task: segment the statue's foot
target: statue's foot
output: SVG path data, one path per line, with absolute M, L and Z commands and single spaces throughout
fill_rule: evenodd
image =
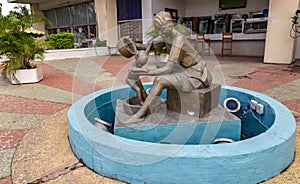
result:
M 134 114 L 131 118 L 124 122 L 124 124 L 129 124 L 138 123 L 144 121 L 145 118 L 143 117 L 139 117 L 135 115 Z

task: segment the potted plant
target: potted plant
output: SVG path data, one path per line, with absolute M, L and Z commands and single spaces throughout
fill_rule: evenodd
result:
M 41 22 L 50 23 L 46 18 L 29 14 L 23 13 L 25 14 L 15 12 L 10 12 L 10 14 L 6 16 L 0 15 L 0 56 L 2 60 L 0 64 L 0 70 L 4 79 L 10 80 L 12 84 L 27 83 L 38 82 L 43 78 L 41 68 L 37 67 L 33 62 L 36 58 L 43 59 L 44 48 L 41 42 L 37 41 L 32 35 L 27 33 L 25 30 L 31 27 L 33 23 Z
M 300 35 L 299 27 L 299 23 L 298 21 L 299 17 L 298 15 L 300 12 L 300 10 L 297 10 L 294 16 L 291 17 L 292 25 L 292 27 L 290 33 L 290 37 L 296 39 L 294 38 L 298 38 Z

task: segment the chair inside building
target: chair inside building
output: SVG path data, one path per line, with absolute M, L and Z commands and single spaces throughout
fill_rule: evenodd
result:
M 202 46 L 202 51 L 201 55 L 204 56 L 206 52 L 210 55 L 210 39 L 206 39 L 205 36 L 205 34 L 201 33 L 199 34 L 197 34 L 197 38 L 198 42 L 200 42 Z
M 232 56 L 232 32 L 224 32 L 222 35 L 222 53 L 221 51 L 222 58 L 225 53 L 226 53 L 230 56 Z
M 195 34 L 189 34 L 188 33 L 187 38 L 190 42 L 195 48 L 195 50 L 199 51 L 198 50 L 198 44 L 197 35 Z

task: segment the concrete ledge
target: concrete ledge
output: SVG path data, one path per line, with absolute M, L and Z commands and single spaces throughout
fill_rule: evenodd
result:
M 268 126 L 267 130 L 259 128 L 260 124 L 253 119 L 249 120 L 245 119 L 242 120 L 242 128 L 248 136 L 254 136 L 248 139 L 228 144 L 187 145 L 151 143 L 123 138 L 103 131 L 95 127 L 92 123 L 93 118 L 97 115 L 107 121 L 112 121 L 114 105 L 117 99 L 128 97 L 131 93 L 128 87 L 124 87 L 102 90 L 82 98 L 73 105 L 68 112 L 69 130 L 69 138 L 72 149 L 75 154 L 84 161 L 86 165 L 101 175 L 110 177 L 129 182 L 133 184 L 138 183 L 251 183 L 257 183 L 268 179 L 278 174 L 293 162 L 295 147 L 295 137 L 296 125 L 295 120 L 291 113 L 285 106 L 273 99 L 265 95 L 244 89 L 226 86 L 222 86 L 220 98 L 221 103 L 227 98 L 234 97 L 239 99 L 243 107 L 248 106 L 250 99 L 254 99 L 267 107 L 265 113 L 261 120 Z M 151 84 L 146 84 L 146 88 L 151 87 Z
M 96 47 L 94 48 L 88 48 L 70 49 L 64 49 L 50 50 L 46 50 L 45 54 L 43 55 L 45 56 L 44 60 L 53 60 L 69 58 L 78 58 L 87 57 L 102 56 L 118 54 L 118 52 L 116 48 L 112 47 Z

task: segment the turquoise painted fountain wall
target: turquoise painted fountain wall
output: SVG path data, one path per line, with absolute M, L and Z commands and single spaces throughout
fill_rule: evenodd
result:
M 68 113 L 69 127 L 69 140 L 74 153 L 79 158 L 90 168 L 101 175 L 132 183 L 231 183 L 257 183 L 265 180 L 278 174 L 288 166 L 292 161 L 294 157 L 295 133 L 296 127 L 295 120 L 291 113 L 284 105 L 269 97 L 259 93 L 239 88 L 226 86 L 222 86 L 220 98 L 220 105 L 227 97 L 233 97 L 238 99 L 242 105 L 242 109 L 234 114 L 242 119 L 242 132 L 250 138 L 243 140 L 228 144 L 203 144 L 199 145 L 193 144 L 163 144 L 141 141 L 120 137 L 101 130 L 93 125 L 94 119 L 96 116 L 108 122 L 114 122 L 114 111 L 116 100 L 124 98 L 135 94 L 127 87 L 123 87 L 101 90 L 84 97 L 72 105 Z M 249 103 L 252 98 L 265 106 L 265 110 L 263 116 L 249 110 Z M 146 84 L 145 87 L 149 88 L 152 84 Z M 164 97 L 165 93 L 161 95 Z

